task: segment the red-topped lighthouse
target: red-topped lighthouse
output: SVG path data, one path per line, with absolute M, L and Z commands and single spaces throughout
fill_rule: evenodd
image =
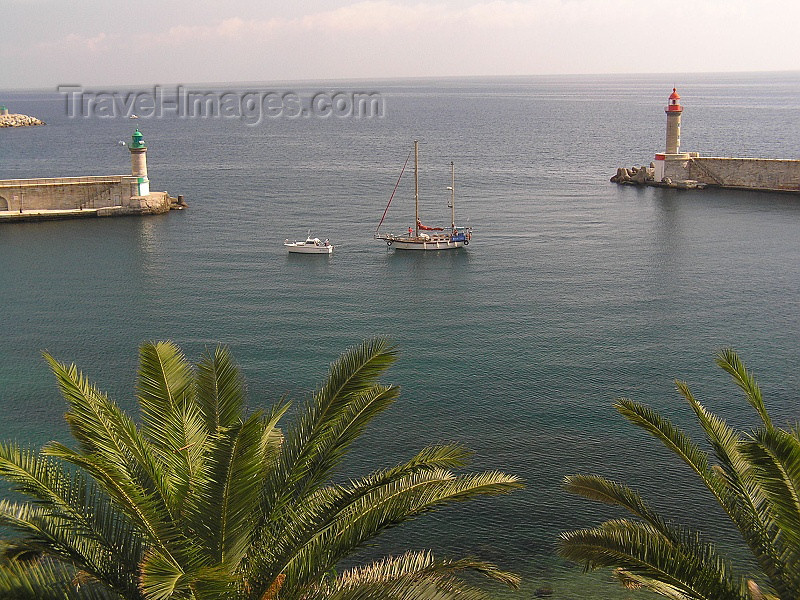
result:
M 666 154 L 675 154 L 679 153 L 680 141 L 680 124 L 682 109 L 680 102 L 680 97 L 674 87 L 672 93 L 669 97 L 668 105 L 665 109 L 667 116 L 666 143 Z

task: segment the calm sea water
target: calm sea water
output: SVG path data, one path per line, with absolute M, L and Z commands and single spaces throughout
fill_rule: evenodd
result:
M 361 440 L 344 470 L 351 475 L 400 461 L 425 444 L 458 440 L 475 450 L 474 468 L 506 470 L 527 480 L 524 492 L 447 509 L 389 533 L 377 552 L 429 547 L 449 555 L 476 554 L 524 574 L 526 592 L 549 585 L 556 597 L 628 598 L 605 573 L 586 575 L 553 555 L 559 531 L 594 524 L 613 513 L 563 493 L 560 480 L 567 474 L 585 472 L 620 478 L 638 487 L 663 511 L 731 544 L 737 540 L 682 466 L 612 410 L 612 400 L 623 395 L 651 404 L 695 434 L 697 430 L 671 381 L 685 378 L 705 403 L 740 427 L 755 421 L 743 398 L 712 361 L 716 350 L 732 345 L 760 377 L 770 408 L 781 423 L 797 419 L 800 270 L 800 197 L 712 190 L 696 192 L 620 187 L 607 182 L 618 166 L 645 164 L 663 147 L 666 99 L 675 83 L 684 101 L 682 148 L 706 155 L 800 158 L 800 74 L 580 77 L 320 83 L 272 89 L 380 91 L 387 105 L 382 119 L 272 119 L 256 127 L 221 119 L 68 119 L 63 98 L 54 93 L 14 92 L 1 97 L 12 110 L 45 119 L 47 127 L 0 130 L 0 178 L 126 173 L 129 153 L 117 144 L 140 126 L 147 142 L 151 188 L 185 195 L 191 209 L 159 217 L 41 223 L 0 227 L 0 438 L 40 444 L 67 437 L 61 400 L 40 354 L 44 350 L 76 364 L 127 408 L 133 406 L 137 346 L 144 340 L 173 339 L 193 358 L 219 342 L 230 346 L 246 374 L 254 408 L 282 397 L 305 398 L 344 348 L 372 335 L 388 335 L 397 343 L 401 357 L 386 379 L 403 387 L 402 399 Z M 476 228 L 472 244 L 464 251 L 436 254 L 396 254 L 371 238 L 414 138 L 420 140 L 423 222 L 446 222 L 450 160 L 456 162 L 458 220 Z M 305 236 L 308 229 L 340 246 L 331 257 L 286 256 L 282 241 Z M 405 177 L 387 217 L 389 229 L 402 230 L 412 223 L 412 177 Z

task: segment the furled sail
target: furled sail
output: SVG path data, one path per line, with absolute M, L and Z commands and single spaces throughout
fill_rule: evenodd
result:
M 432 231 L 443 231 L 443 227 L 429 227 L 424 225 L 419 221 L 417 221 L 417 227 L 419 230 Z

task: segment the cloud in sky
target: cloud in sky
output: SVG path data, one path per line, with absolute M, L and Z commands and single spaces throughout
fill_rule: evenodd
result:
M 11 68 L 0 71 L 0 88 L 51 87 L 63 82 L 79 82 L 85 85 L 170 82 L 247 81 L 465 75 L 511 75 L 569 73 L 728 71 L 795 69 L 800 46 L 794 25 L 800 21 L 800 4 L 790 0 L 704 0 L 668 0 L 644 4 L 636 0 L 486 0 L 477 2 L 384 0 L 346 1 L 298 0 L 288 8 L 232 0 L 222 7 L 205 0 L 176 0 L 165 7 L 154 0 L 141 0 L 136 3 L 101 4 L 99 0 L 87 0 L 80 13 L 60 13 L 54 0 L 3 0 L 18 17 L 7 34 L 0 37 L 0 52 L 11 59 Z M 29 17 L 31 29 L 40 33 L 33 37 L 25 27 Z
M 206 41 L 239 38 L 246 36 L 260 36 L 321 33 L 326 34 L 396 34 L 402 32 L 433 31 L 459 27 L 479 28 L 517 27 L 525 21 L 532 22 L 541 11 L 532 5 L 521 2 L 494 1 L 460 8 L 450 7 L 444 4 L 426 3 L 406 4 L 385 0 L 360 2 L 330 10 L 316 12 L 292 18 L 249 19 L 238 16 L 225 18 L 215 23 L 203 25 L 179 25 L 168 28 L 167 36 L 172 42 Z

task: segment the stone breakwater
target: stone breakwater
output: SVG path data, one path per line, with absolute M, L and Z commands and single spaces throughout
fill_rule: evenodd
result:
M 611 177 L 610 182 L 622 185 L 653 186 L 683 189 L 701 189 L 705 188 L 707 184 L 693 179 L 681 179 L 674 181 L 667 176 L 660 181 L 655 181 L 655 164 L 651 162 L 649 167 L 644 166 L 627 168 L 623 167 L 618 168 L 616 174 Z
M 800 159 L 772 159 L 717 157 L 702 157 L 694 153 L 683 153 L 669 156 L 666 160 L 657 160 L 648 167 L 618 168 L 616 174 L 611 178 L 611 182 L 630 185 L 650 185 L 686 189 L 701 189 L 707 187 L 777 192 L 800 193 Z
M 0 115 L 0 127 L 13 127 L 34 126 L 45 125 L 46 123 L 34 117 L 20 114 L 8 114 L 6 115 Z
M 618 168 L 616 174 L 610 178 L 611 183 L 638 185 L 644 185 L 654 182 L 654 176 L 655 166 L 652 162 L 648 168 L 644 166 L 627 168 L 623 167 Z

